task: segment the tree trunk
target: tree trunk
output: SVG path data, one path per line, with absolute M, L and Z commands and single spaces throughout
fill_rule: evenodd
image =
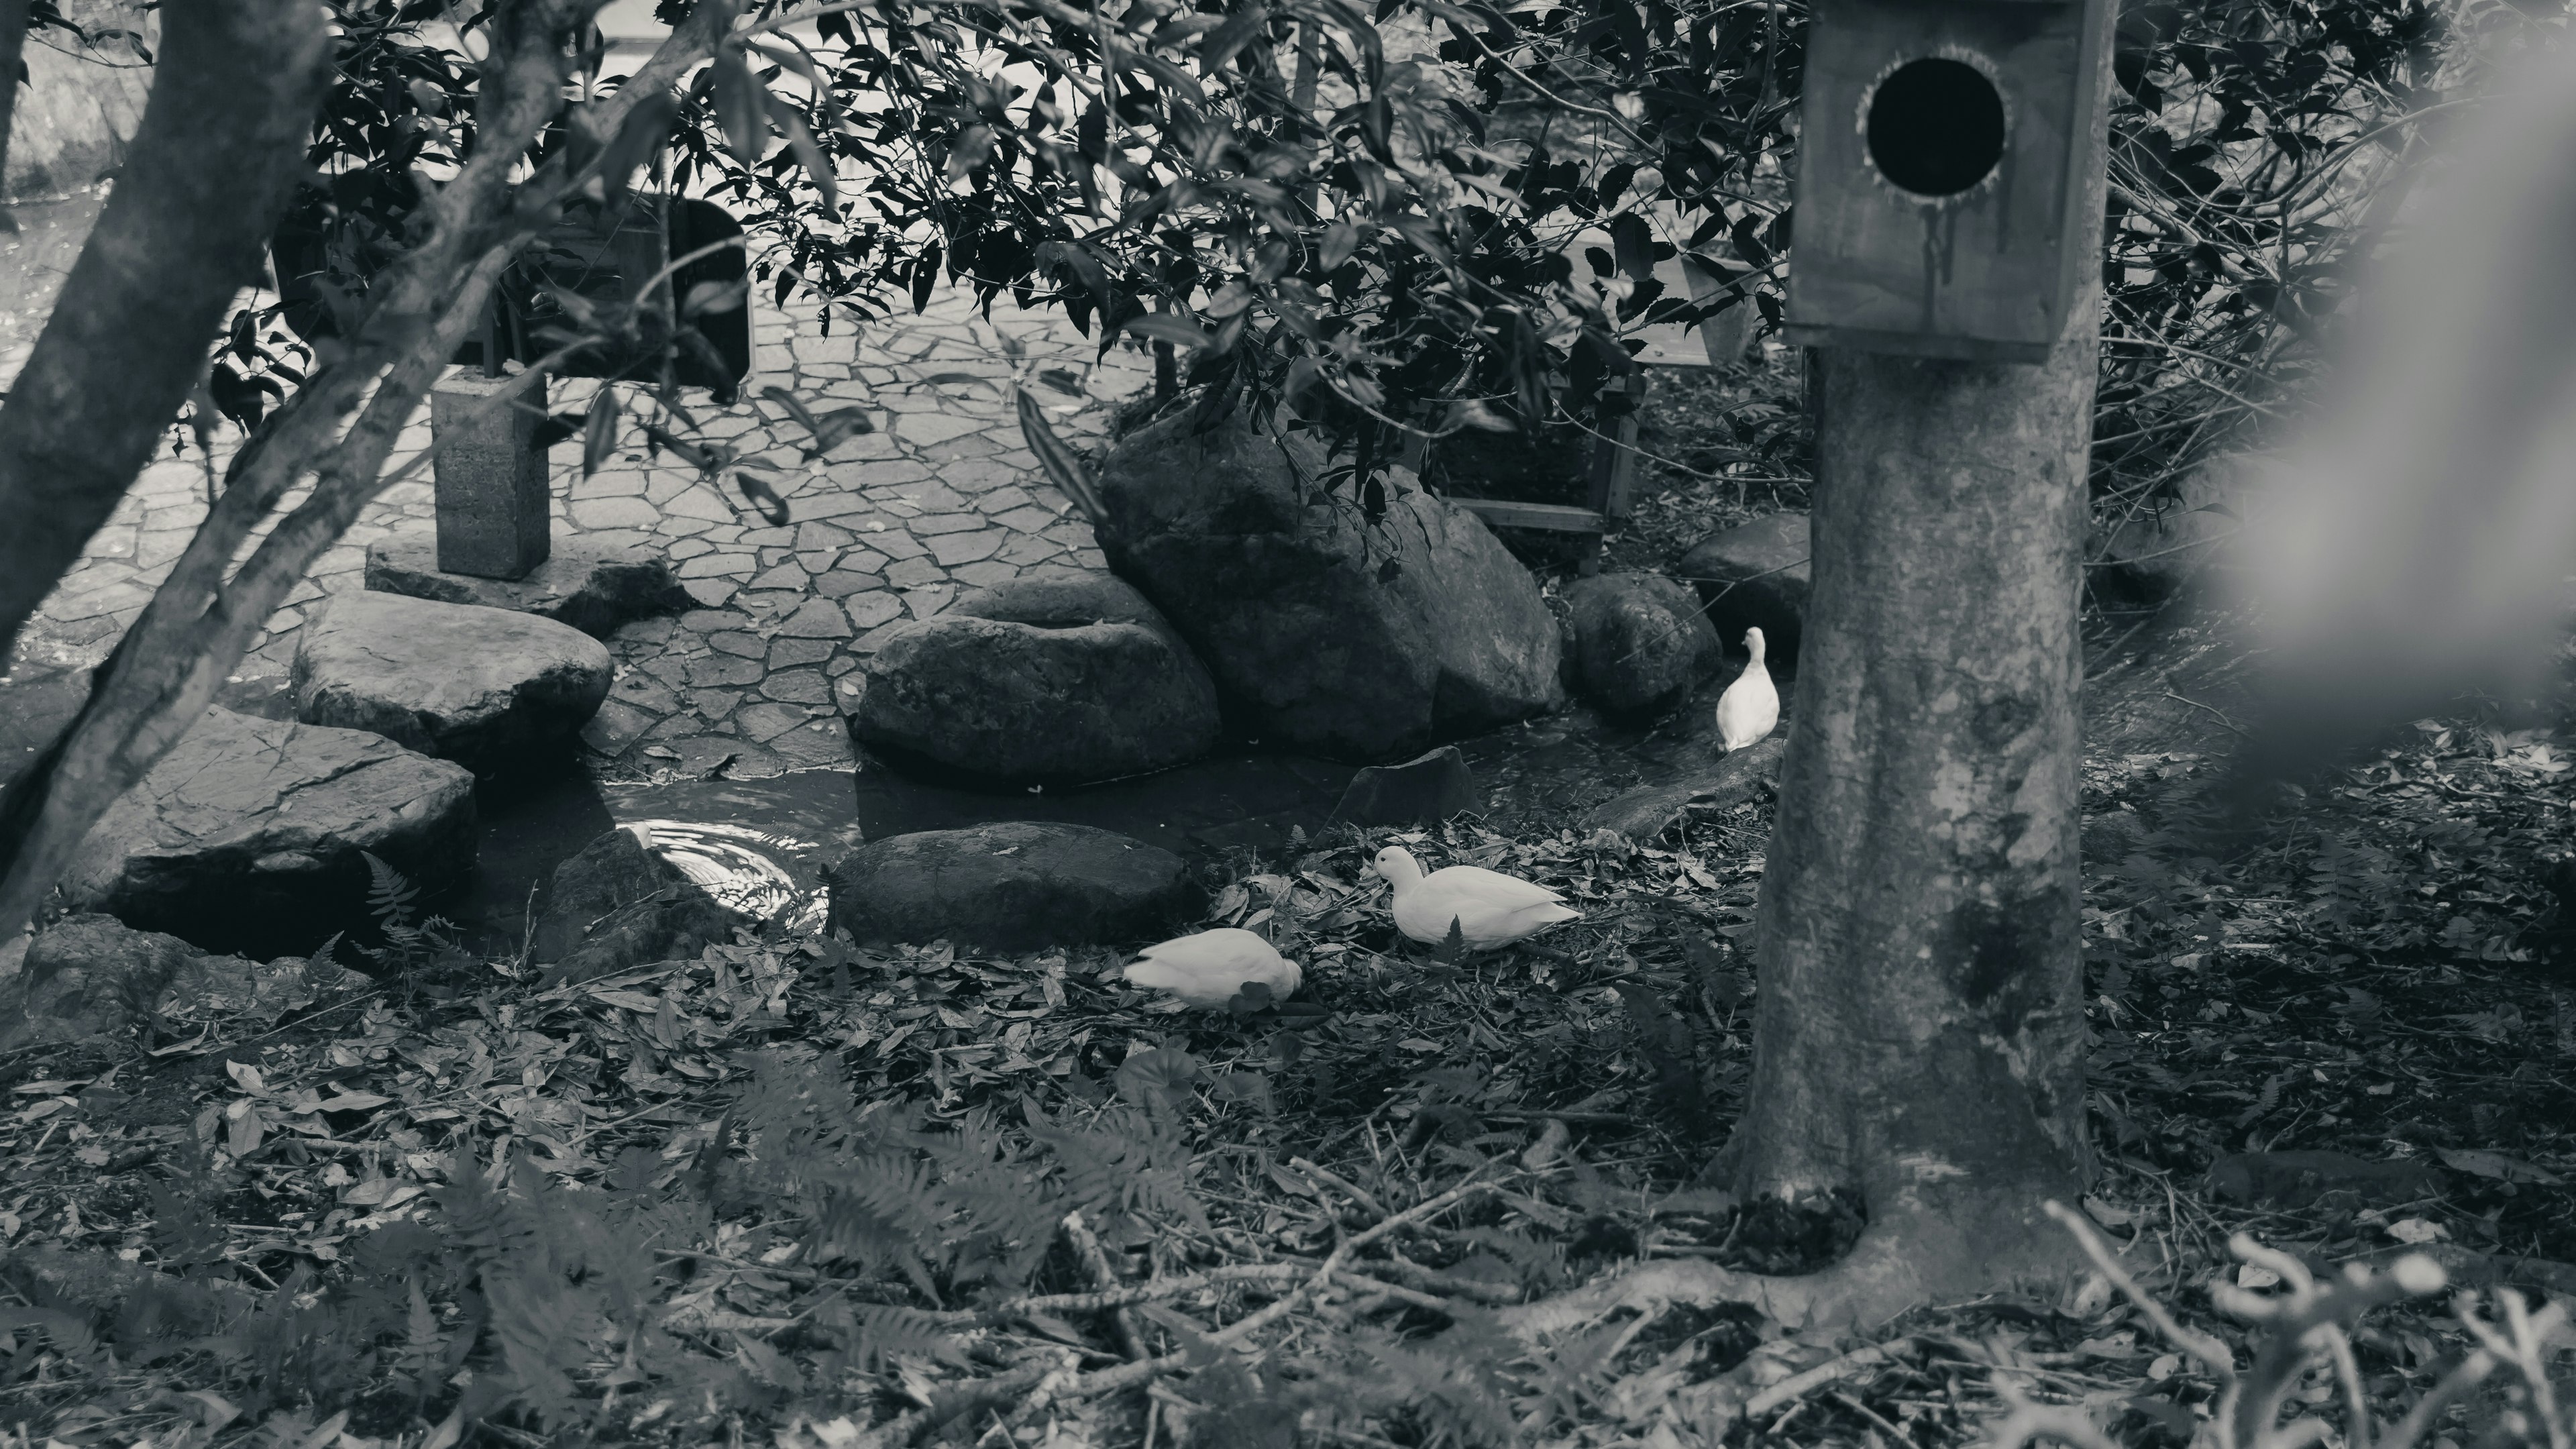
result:
M 1862 1198 L 1869 1223 L 1844 1261 L 1808 1278 L 1766 1278 L 1693 1264 L 1659 1265 L 1520 1315 L 1523 1332 L 1552 1333 L 1624 1304 L 1749 1301 L 1784 1323 L 1878 1323 L 1924 1301 L 1973 1295 L 2075 1269 L 2081 1256 L 2040 1205 L 2079 1192 L 2091 1165 L 2085 1129 L 2079 849 L 2079 585 L 2101 296 L 2098 270 L 2080 286 L 2056 351 L 2040 366 L 1937 361 L 1824 350 L 1810 596 L 1756 935 L 1757 1003 L 1753 1073 L 1741 1119 L 1714 1172 L 1746 1197 L 1809 1199 L 1839 1188 Z M 2089 222 L 2067 245 L 2099 254 L 2105 120 L 2092 119 Z
M 114 510 L 200 372 L 224 310 L 258 273 L 261 250 L 286 200 L 322 89 L 327 41 L 319 8 L 290 0 L 178 0 L 163 10 L 163 47 L 155 83 L 127 163 L 0 417 L 0 596 L 0 658 L 5 658 L 19 630 Z
M 9 143 L 21 86 L 17 76 L 23 64 L 24 44 L 29 21 L 30 0 L 0 0 L 0 177 L 5 177 Z M 13 221 L 7 229 L 16 229 Z
M 2095 363 L 2093 305 L 2087 298 L 2080 325 L 2043 367 L 1917 361 L 1843 352 L 1826 354 L 1810 602 L 1758 927 L 1755 1071 L 1730 1159 L 1739 1191 L 1793 1198 L 1856 1188 L 1872 1218 L 1857 1257 L 1921 1279 L 1900 1297 L 1976 1290 L 2019 1265 L 2058 1262 L 2063 1235 L 2038 1212 L 2042 1199 L 2073 1194 L 2085 1177 L 2079 855 L 2078 587 Z

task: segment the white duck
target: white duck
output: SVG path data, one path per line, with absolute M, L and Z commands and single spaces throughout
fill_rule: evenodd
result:
M 1266 985 L 1274 1002 L 1292 995 L 1302 983 L 1302 969 L 1280 955 L 1266 939 L 1251 931 L 1232 927 L 1215 929 L 1146 947 L 1138 960 L 1125 967 L 1125 979 L 1133 985 L 1167 991 L 1189 1006 L 1212 1010 L 1225 1008 L 1248 983 Z
M 1730 753 L 1743 749 L 1770 735 L 1779 719 L 1779 696 L 1765 664 L 1765 645 L 1762 629 L 1750 628 L 1744 638 L 1751 655 L 1750 663 L 1722 694 L 1716 706 L 1715 718 L 1724 750 Z
M 1388 846 L 1374 856 L 1373 870 L 1392 884 L 1391 914 L 1401 933 L 1417 941 L 1438 945 L 1446 940 L 1454 921 L 1466 947 L 1486 951 L 1512 944 L 1555 923 L 1580 918 L 1580 912 L 1564 904 L 1557 891 L 1478 866 L 1454 865 L 1425 876 L 1415 858 L 1401 846 Z

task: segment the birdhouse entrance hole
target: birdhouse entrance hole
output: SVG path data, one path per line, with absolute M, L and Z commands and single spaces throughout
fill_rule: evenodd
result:
M 1865 145 L 1870 160 L 1889 183 L 1915 195 L 1936 198 L 1954 196 L 1973 188 L 1993 171 L 2006 149 L 2006 112 L 1994 83 L 1979 68 L 1955 59 L 1932 57 L 1909 61 L 1886 75 L 1870 94 L 1865 113 Z

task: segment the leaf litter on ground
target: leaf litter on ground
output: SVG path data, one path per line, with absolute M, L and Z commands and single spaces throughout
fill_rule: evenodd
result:
M 2130 1442 L 2189 1438 L 2212 1384 L 2119 1301 L 1947 1305 L 1866 1335 L 1800 1334 L 1729 1309 L 1628 1316 L 1535 1348 L 1505 1334 L 1495 1313 L 1634 1261 L 1686 1257 L 1772 1273 L 1826 1263 L 1859 1232 L 1857 1203 L 1793 1213 L 1698 1181 L 1743 1095 L 1758 974 L 1746 958 L 1769 803 L 1756 801 L 1645 843 L 1480 829 L 1335 834 L 1226 862 L 1206 923 L 1260 929 L 1307 968 L 1298 999 L 1237 1013 L 1183 1013 L 1119 980 L 1120 952 L 1081 948 L 1002 958 L 944 945 L 880 948 L 778 933 L 605 980 L 546 990 L 502 967 L 445 965 L 388 992 L 315 971 L 316 987 L 154 1023 L 155 1055 L 135 1038 L 6 1063 L 10 1309 L 0 1315 L 0 1420 L 71 1442 L 451 1444 L 468 1431 L 681 1443 L 752 1432 L 784 1445 L 922 1442 L 950 1427 L 1054 1443 L 1206 1442 L 1281 1424 L 1352 1442 L 1622 1443 L 1741 1422 L 1777 1437 L 1957 1442 L 1982 1435 L 2007 1386 L 2083 1408 Z M 2100 1180 L 2084 1205 L 2094 1224 L 2162 1264 L 2147 1279 L 2201 1330 L 2244 1341 L 2197 1293 L 2238 1229 L 2319 1266 L 2426 1246 L 2460 1276 L 2543 1280 L 2576 1254 L 2565 1177 L 2576 1165 L 2559 927 L 2545 872 L 2571 797 L 2551 741 L 2431 728 L 2302 800 L 2252 846 L 2220 858 L 2194 826 L 2208 762 L 2171 754 L 2093 761 L 2085 783 L 2091 865 L 2086 920 Z M 1587 912 L 1535 951 L 1461 957 L 1397 938 L 1365 859 L 1386 842 L 1547 883 Z M 2448 1319 L 2401 1305 L 2358 1341 L 2374 1403 L 2418 1393 L 2465 1340 Z M 2391 1179 L 2304 1168 L 2302 1193 L 2234 1200 L 2207 1190 L 2213 1165 L 2299 1154 L 2407 1170 Z

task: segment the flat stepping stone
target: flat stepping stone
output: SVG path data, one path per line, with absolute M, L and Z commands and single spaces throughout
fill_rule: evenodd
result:
M 210 950 L 268 956 L 311 952 L 336 930 L 373 939 L 367 898 L 372 878 L 361 852 L 375 854 L 422 888 L 422 909 L 470 872 L 477 848 L 473 775 L 459 764 L 427 757 L 371 732 L 255 718 L 213 707 L 91 831 L 66 872 L 61 889 L 70 910 L 108 913 L 138 929 L 168 933 Z
M 305 723 L 371 731 L 421 753 L 462 763 L 479 775 L 493 775 L 559 752 L 601 706 L 609 689 L 614 667 L 605 645 L 580 631 L 540 616 L 474 605 L 443 603 L 372 591 L 354 591 L 335 596 L 301 632 L 292 672 L 297 718 Z
M 555 539 L 551 557 L 523 579 L 508 581 L 441 572 L 437 565 L 434 533 L 425 529 L 392 535 L 368 545 L 364 586 L 369 590 L 441 602 L 507 609 L 551 619 L 603 640 L 634 620 L 683 612 L 698 606 L 664 556 L 638 548 L 609 547 L 577 537 Z
M 908 834 L 867 843 L 826 872 L 832 925 L 861 942 L 925 942 L 943 939 L 997 951 L 1149 940 L 1180 926 L 1203 908 L 1204 898 L 1179 856 L 1117 833 L 1077 825 L 1033 822 L 1000 822 L 962 829 Z
M 849 712 L 853 738 L 891 756 L 1008 784 L 1082 783 L 1164 770 L 1204 756 L 1217 744 L 1221 722 L 1215 686 L 1181 637 L 1137 590 L 1105 573 L 1054 570 L 963 595 L 936 617 L 901 626 L 887 635 L 868 662 L 865 689 Z

